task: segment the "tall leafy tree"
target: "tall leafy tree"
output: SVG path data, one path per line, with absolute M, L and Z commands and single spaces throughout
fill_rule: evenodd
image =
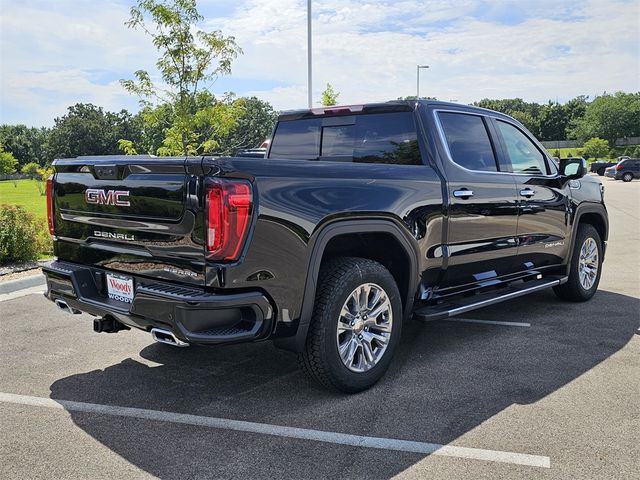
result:
M 152 115 L 159 105 L 166 104 L 171 108 L 166 117 L 171 118 L 171 124 L 163 130 L 163 144 L 157 150 L 158 154 L 173 155 L 187 155 L 216 150 L 222 138 L 234 128 L 234 107 L 230 98 L 216 99 L 204 89 L 220 76 L 230 73 L 232 62 L 241 51 L 232 36 L 225 36 L 219 31 L 206 32 L 197 26 L 203 19 L 197 8 L 195 0 L 140 0 L 131 9 L 128 24 L 130 28 L 142 30 L 149 36 L 160 54 L 156 66 L 161 78 L 157 81 L 145 70 L 135 71 L 135 79 L 121 81 L 124 88 L 131 93 L 139 96 L 144 107 L 148 109 L 147 114 Z M 152 124 L 153 118 L 144 117 Z
M 558 103 L 552 102 L 551 101 L 540 109 L 539 123 L 539 136 L 540 140 L 563 140 L 565 137 L 565 132 L 569 119 L 564 106 Z
M 5 124 L 0 126 L 0 141 L 4 146 L 5 150 L 12 153 L 19 165 L 24 165 L 28 163 L 33 162 L 44 165 L 47 160 L 44 153 L 49 133 L 49 129 L 43 128 L 28 127 L 22 124 L 14 125 L 9 125 Z
M 259 146 L 266 138 L 270 136 L 277 118 L 277 114 L 269 103 L 254 97 L 242 97 L 235 100 L 234 103 L 239 112 L 235 126 L 231 132 L 221 142 L 219 146 L 219 152 L 228 155 L 233 155 L 238 149 L 254 148 Z
M 593 137 L 599 137 L 607 140 L 613 146 L 617 138 L 640 136 L 640 92 L 632 93 L 617 92 L 612 95 L 606 93 L 594 99 L 586 108 L 584 116 L 575 122 L 569 133 L 570 137 L 583 141 Z
M 56 118 L 48 140 L 46 155 L 48 161 L 58 158 L 73 157 L 83 155 L 104 155 L 120 153 L 118 147 L 118 139 L 123 138 L 128 138 L 139 142 L 141 134 L 141 122 L 137 117 L 124 110 L 117 113 L 105 111 L 100 107 L 90 104 L 83 104 L 79 103 L 68 108 L 68 113 L 62 117 Z

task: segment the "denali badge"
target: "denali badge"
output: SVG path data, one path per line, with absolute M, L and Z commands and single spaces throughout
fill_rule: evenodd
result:
M 130 196 L 130 191 L 103 190 L 102 189 L 87 189 L 85 192 L 85 201 L 89 204 L 100 204 L 130 207 L 130 202 L 126 198 Z
M 135 239 L 134 235 L 125 234 L 108 232 L 98 231 L 94 231 L 93 234 L 97 237 L 110 238 L 119 240 L 134 241 Z

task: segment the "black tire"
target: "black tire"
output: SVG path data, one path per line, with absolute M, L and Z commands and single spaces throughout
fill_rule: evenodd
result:
M 339 257 L 329 261 L 321 267 L 312 318 L 304 349 L 298 356 L 299 362 L 306 375 L 329 389 L 350 393 L 354 393 L 370 388 L 382 377 L 389 366 L 401 335 L 402 319 L 402 304 L 399 292 L 394 278 L 384 266 L 372 260 L 353 257 Z M 342 309 L 350 295 L 360 286 L 371 282 L 381 288 L 388 298 L 392 315 L 391 330 L 386 348 L 373 367 L 363 372 L 355 372 L 349 369 L 342 359 L 338 349 L 337 329 Z M 364 350 L 358 350 L 363 356 Z
M 605 168 L 600 168 L 597 170 L 597 174 L 600 176 L 604 176 L 605 172 Z
M 622 179 L 625 182 L 631 182 L 633 179 L 633 174 L 628 172 L 628 173 L 623 174 Z
M 556 295 L 561 299 L 576 302 L 582 302 L 591 299 L 597 290 L 602 270 L 602 252 L 603 254 L 602 242 L 596 229 L 591 224 L 579 224 L 569 268 L 568 282 L 553 288 Z M 590 237 L 596 242 L 598 256 L 597 261 L 597 270 L 595 280 L 590 288 L 586 289 L 581 283 L 579 273 L 580 257 L 582 247 Z

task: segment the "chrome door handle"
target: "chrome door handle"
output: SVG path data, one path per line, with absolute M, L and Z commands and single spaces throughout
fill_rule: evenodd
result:
M 528 188 L 524 189 L 523 189 L 519 192 L 521 196 L 526 197 L 531 197 L 535 195 L 535 191 Z
M 462 190 L 457 190 L 453 191 L 453 196 L 457 198 L 468 198 L 473 196 L 474 194 L 472 190 L 464 189 L 460 189 Z

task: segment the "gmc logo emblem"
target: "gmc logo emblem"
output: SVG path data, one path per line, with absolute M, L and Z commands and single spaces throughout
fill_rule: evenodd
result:
M 131 193 L 128 191 L 105 190 L 101 189 L 87 189 L 85 192 L 85 200 L 87 204 L 107 205 L 124 206 L 129 207 L 131 202 L 127 199 Z

